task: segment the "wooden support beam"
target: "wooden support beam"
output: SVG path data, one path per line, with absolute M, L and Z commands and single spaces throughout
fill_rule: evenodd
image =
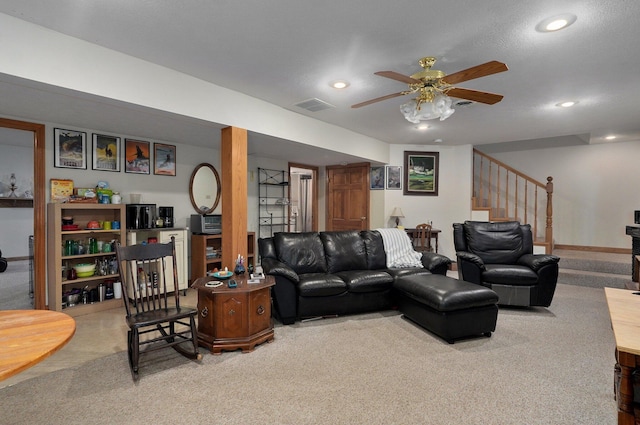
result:
M 221 192 L 222 212 L 222 268 L 227 267 L 233 271 L 238 254 L 242 255 L 246 259 L 248 254 L 247 239 L 247 152 L 247 130 L 234 127 L 227 127 L 221 130 L 221 182 L 222 188 Z

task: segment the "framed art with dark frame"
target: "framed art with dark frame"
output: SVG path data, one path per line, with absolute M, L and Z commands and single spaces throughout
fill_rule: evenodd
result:
M 383 190 L 385 186 L 385 166 L 372 166 L 370 169 L 370 190 Z
M 159 175 L 176 176 L 176 146 L 172 145 L 158 143 L 154 143 L 154 174 Z
M 386 172 L 385 184 L 385 188 L 389 190 L 398 190 L 402 189 L 402 166 L 385 166 Z
M 139 174 L 150 174 L 150 142 L 129 139 L 125 139 L 125 153 L 124 157 L 125 165 L 125 172 Z
M 98 134 L 94 133 L 92 139 L 92 166 L 93 170 L 109 171 L 116 172 L 120 172 L 120 153 L 121 139 L 120 137 Z
M 87 169 L 87 156 L 86 133 L 79 131 L 54 128 L 54 167 L 62 168 Z
M 423 195 L 438 196 L 439 170 L 439 152 L 404 151 L 404 158 L 405 169 L 404 182 L 404 195 Z

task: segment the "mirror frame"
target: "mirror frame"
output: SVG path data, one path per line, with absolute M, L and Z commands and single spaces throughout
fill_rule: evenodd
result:
M 199 214 L 204 215 L 213 212 L 219 204 L 221 193 L 221 189 L 220 178 L 218 173 L 214 166 L 208 163 L 202 163 L 196 166 L 191 175 L 189 185 L 189 194 L 191 203 L 194 208 Z M 202 168 L 208 168 L 213 172 L 215 179 L 215 184 L 217 189 L 216 194 L 215 200 L 211 208 L 204 212 L 196 202 L 194 196 L 194 189 L 193 185 L 197 174 Z

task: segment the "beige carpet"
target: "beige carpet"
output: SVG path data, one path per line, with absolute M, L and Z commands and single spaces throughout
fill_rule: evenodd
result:
M 551 309 L 500 309 L 497 329 L 492 337 L 467 340 L 450 345 L 391 312 L 337 318 L 277 327 L 275 342 L 259 346 L 253 353 L 230 352 L 216 357 L 206 352 L 201 363 L 193 363 L 165 349 L 158 358 L 146 357 L 138 384 L 132 382 L 124 352 L 23 382 L 0 390 L 0 423 L 15 424 L 288 424 L 615 424 L 616 406 L 613 395 L 614 342 L 602 289 L 560 284 Z

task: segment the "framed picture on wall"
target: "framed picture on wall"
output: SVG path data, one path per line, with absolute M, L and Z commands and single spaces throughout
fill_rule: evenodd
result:
M 120 153 L 121 138 L 113 136 L 98 134 L 94 133 L 92 139 L 92 168 L 95 170 L 120 172 L 120 163 L 119 159 Z
M 125 153 L 124 157 L 125 165 L 125 172 L 139 174 L 150 174 L 150 142 L 129 139 L 125 139 Z
M 176 176 L 176 146 L 172 145 L 158 143 L 154 143 L 154 174 L 161 175 Z
M 54 128 L 54 166 L 60 168 L 64 168 L 87 169 L 87 156 L 86 133 L 78 131 Z
M 375 166 L 370 168 L 370 190 L 384 190 L 385 174 L 385 166 Z
M 402 189 L 402 166 L 386 166 L 385 188 L 389 190 L 398 190 Z
M 423 195 L 438 196 L 439 170 L 439 152 L 404 151 L 404 156 L 405 171 L 404 180 L 404 195 Z

